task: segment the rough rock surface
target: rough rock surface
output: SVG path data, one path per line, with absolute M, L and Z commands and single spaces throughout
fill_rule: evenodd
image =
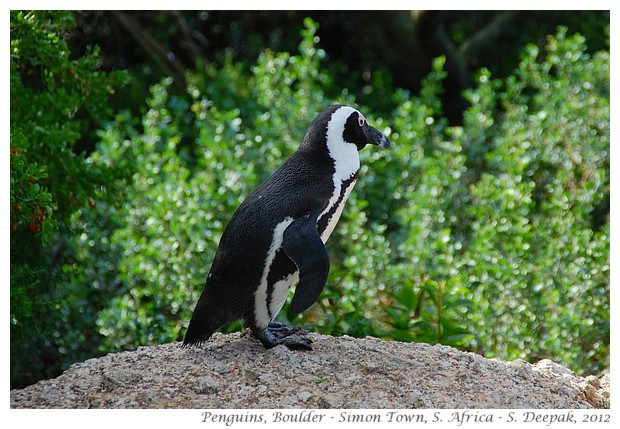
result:
M 312 352 L 289 351 L 284 345 L 265 351 L 258 341 L 245 333 L 227 335 L 217 334 L 201 347 L 183 348 L 177 343 L 139 348 L 133 351 L 112 354 L 73 365 L 62 375 L 10 393 L 11 408 L 365 408 L 567 408 L 609 408 L 609 376 L 580 378 L 562 366 L 547 360 L 532 365 L 523 361 L 505 362 L 487 359 L 479 355 L 461 352 L 446 346 L 385 341 L 372 338 L 360 339 L 309 334 L 314 343 Z

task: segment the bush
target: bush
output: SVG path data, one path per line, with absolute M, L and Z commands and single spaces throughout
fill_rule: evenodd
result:
M 74 267 L 91 267 L 85 275 L 92 280 L 106 278 L 119 287 L 111 296 L 109 305 L 98 315 L 97 324 L 104 340 L 100 351 L 115 350 L 177 339 L 188 320 L 198 297 L 225 224 L 246 195 L 275 169 L 286 155 L 295 149 L 299 138 L 324 98 L 316 83 L 330 84 L 328 75 L 316 71 L 323 52 L 313 47 L 315 26 L 310 22 L 298 57 L 285 53 L 266 53 L 259 58 L 249 77 L 239 66 L 228 61 L 222 70 L 203 66 L 188 77 L 188 99 L 170 96 L 168 90 L 171 80 L 167 79 L 152 88 L 147 110 L 138 129 L 125 114 L 101 132 L 101 150 L 92 156 L 95 162 L 121 168 L 123 162 L 132 165 L 135 172 L 130 181 L 119 183 L 118 188 L 128 187 L 126 201 L 116 206 L 97 205 L 96 210 L 82 209 L 76 214 L 76 228 L 85 229 L 85 235 L 75 243 L 80 249 L 80 260 Z M 101 236 L 110 236 L 110 250 L 101 255 L 97 246 L 87 245 Z M 120 228 L 103 232 L 97 221 L 105 212 Z M 68 291 L 81 289 L 84 280 L 80 278 L 65 287 Z M 288 100 L 287 109 L 282 108 L 282 100 Z
M 470 316 L 479 337 L 477 347 L 488 354 L 510 358 L 524 357 L 531 359 L 550 357 L 581 371 L 594 372 L 609 365 L 609 216 L 600 216 L 599 208 L 609 202 L 609 55 L 605 51 L 590 57 L 585 50 L 585 40 L 579 35 L 566 38 L 566 29 L 560 29 L 556 37 L 549 37 L 542 61 L 536 61 L 542 54 L 533 46 L 528 46 L 515 76 L 504 82 L 504 92 L 495 93 L 495 84 L 485 72 L 480 75 L 478 90 L 470 94 L 470 100 L 483 107 L 469 109 L 464 129 L 485 128 L 484 122 L 496 122 L 485 134 L 488 142 L 484 159 L 485 170 L 478 181 L 470 185 L 471 203 L 466 212 L 473 232 L 463 257 L 475 301 L 481 304 L 480 310 Z M 484 100 L 492 97 L 502 101 L 494 113 Z M 481 153 L 479 142 L 463 139 L 463 145 Z
M 609 212 L 605 205 L 609 194 L 609 55 L 605 51 L 589 57 L 581 36 L 567 37 L 561 28 L 541 53 L 529 46 L 513 76 L 500 82 L 483 69 L 479 74 L 462 127 L 449 127 L 440 104 L 444 59 L 437 58 L 418 98 L 405 91 L 393 91 L 394 112 L 380 118 L 370 108 L 360 107 L 372 123 L 387 133 L 394 144 L 393 151 L 363 150 L 361 177 L 328 247 L 333 262 L 328 284 L 318 303 L 293 322 L 330 334 L 371 335 L 408 341 L 439 342 L 505 359 L 552 358 L 580 372 L 595 372 L 609 366 Z M 243 198 L 296 148 L 306 126 L 328 103 L 356 104 L 347 90 L 338 90 L 320 64 L 324 54 L 316 45 L 316 24 L 307 19 L 299 54 L 264 52 L 249 70 L 229 58 L 221 68 L 199 65 L 188 77 L 187 97 L 171 96 L 169 78 L 152 87 L 147 109 L 139 121 L 122 112 L 99 133 L 100 147 L 89 159 L 93 166 L 131 172 L 130 178 L 115 178 L 109 187 L 118 191 L 119 200 L 79 208 L 72 219 L 74 230 L 84 231 L 75 237 L 76 261 L 64 268 L 74 274 L 61 288 L 68 301 L 63 311 L 67 320 L 85 310 L 96 324 L 99 337 L 95 340 L 88 324 L 77 325 L 73 337 L 56 340 L 75 355 L 84 351 L 85 336 L 103 352 L 180 339 L 198 298 L 224 226 Z M 84 293 L 85 285 L 93 285 L 96 296 Z M 284 310 L 280 316 L 285 322 L 291 319 Z
M 56 298 L 56 284 L 60 270 L 57 263 L 66 257 L 65 237 L 69 233 L 69 217 L 78 207 L 88 204 L 96 186 L 106 182 L 105 169 L 89 164 L 78 148 L 107 115 L 106 101 L 113 88 L 124 80 L 124 73 L 105 74 L 97 71 L 98 57 L 96 48 L 77 59 L 71 59 L 64 36 L 74 25 L 71 13 L 63 11 L 39 11 L 31 12 L 11 11 L 11 40 L 10 71 L 11 93 L 10 217 L 11 275 L 10 291 L 11 301 L 11 383 L 18 386 L 55 373 L 59 356 L 51 336 L 57 308 L 62 305 Z

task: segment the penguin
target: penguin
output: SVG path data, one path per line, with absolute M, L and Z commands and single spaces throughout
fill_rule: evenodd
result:
M 341 215 L 346 201 L 357 180 L 360 166 L 359 151 L 369 144 L 388 149 L 391 145 L 387 137 L 371 126 L 358 110 L 344 105 L 332 105 L 324 110 L 310 123 L 298 148 L 275 173 L 249 195 L 232 216 L 223 233 L 206 280 L 204 289 L 196 305 L 184 338 L 183 346 L 204 343 L 220 326 L 241 319 L 266 349 L 285 344 L 291 350 L 312 350 L 310 339 L 292 334 L 300 330 L 273 321 L 283 306 L 291 289 L 296 288 L 289 308 L 293 314 L 298 314 L 309 308 L 318 298 L 326 283 L 330 267 L 330 260 L 325 245 Z

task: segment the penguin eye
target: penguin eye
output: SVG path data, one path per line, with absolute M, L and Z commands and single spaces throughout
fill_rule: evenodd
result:
M 366 120 L 364 116 L 360 114 L 358 116 L 358 123 L 360 127 L 364 126 L 366 122 Z

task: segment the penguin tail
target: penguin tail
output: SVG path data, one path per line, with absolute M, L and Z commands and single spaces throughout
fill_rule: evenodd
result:
M 205 329 L 201 327 L 203 329 L 199 329 L 196 324 L 190 324 L 184 338 L 183 342 L 182 347 L 192 347 L 190 346 L 201 344 L 205 342 L 211 337 L 215 330 L 216 329 Z
M 183 341 L 183 347 L 188 347 L 192 345 L 200 344 L 206 342 L 212 335 L 219 326 L 214 321 L 213 315 L 205 307 L 200 305 L 200 300 L 193 314 Z
M 183 341 L 183 347 L 187 347 L 206 342 L 216 330 L 230 321 L 228 315 L 224 313 L 221 309 L 208 304 L 208 300 L 204 292 L 198 302 L 194 311 Z

